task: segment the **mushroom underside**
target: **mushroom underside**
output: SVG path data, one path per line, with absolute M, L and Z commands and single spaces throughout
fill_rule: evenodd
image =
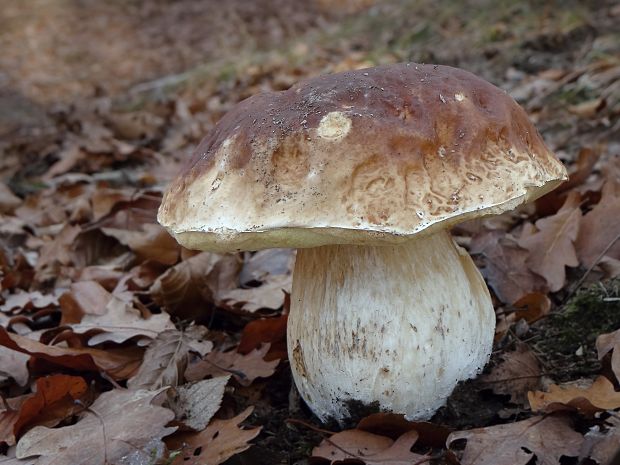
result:
M 288 347 L 293 375 L 301 396 L 320 419 L 343 419 L 349 416 L 348 406 L 351 400 L 378 406 L 384 411 L 404 414 L 409 419 L 427 419 L 443 404 L 458 382 L 475 376 L 484 366 L 491 352 L 495 320 L 491 299 L 484 281 L 469 255 L 454 243 L 449 233 L 444 230 L 395 246 L 368 246 L 334 245 L 299 250 L 296 261 L 288 326 Z

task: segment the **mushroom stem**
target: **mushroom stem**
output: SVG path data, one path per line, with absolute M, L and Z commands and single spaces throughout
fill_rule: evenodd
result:
M 349 401 L 356 400 L 368 405 L 378 405 L 381 410 L 405 414 L 408 419 L 427 419 L 443 404 L 458 382 L 475 376 L 488 360 L 492 347 L 495 318 L 490 296 L 484 281 L 469 255 L 455 244 L 446 230 L 396 246 L 365 246 L 337 245 L 298 250 L 295 269 L 288 326 L 288 351 L 294 378 L 301 395 L 317 416 L 324 421 L 331 417 L 340 420 L 349 416 Z

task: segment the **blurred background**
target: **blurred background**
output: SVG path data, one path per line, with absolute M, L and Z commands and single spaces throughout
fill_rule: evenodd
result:
M 167 159 L 183 157 L 232 104 L 256 92 L 283 89 L 308 76 L 401 61 L 449 64 L 465 68 L 506 89 L 529 110 L 551 145 L 564 156 L 569 156 L 575 125 L 584 125 L 583 118 L 613 115 L 618 103 L 618 68 L 620 5 L 612 1 L 412 0 L 389 1 L 371 0 L 111 0 L 2 0 L 0 20 L 0 178 L 12 180 L 11 188 L 24 195 L 32 176 L 54 176 L 79 166 L 81 171 L 98 170 L 138 155 L 128 146 L 110 160 L 86 161 L 70 147 L 76 139 L 88 138 L 88 143 L 78 143 L 80 152 L 101 153 L 126 140 L 134 147 L 151 150 Z M 597 137 L 598 132 L 579 130 L 580 138 Z M 162 167 L 154 176 L 170 176 Z

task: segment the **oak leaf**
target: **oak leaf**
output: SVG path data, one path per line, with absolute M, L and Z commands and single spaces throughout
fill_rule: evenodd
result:
M 19 411 L 19 416 L 14 426 L 14 431 L 16 438 L 26 430 L 36 425 L 54 426 L 64 419 L 83 409 L 80 403 L 76 403 L 85 397 L 88 387 L 83 378 L 61 374 L 57 374 L 37 379 L 35 393 L 23 402 Z
M 530 252 L 526 262 L 531 270 L 545 278 L 551 291 L 555 292 L 563 287 L 566 275 L 565 266 L 575 267 L 579 265 L 575 249 L 575 244 L 579 230 L 580 221 L 582 216 L 579 204 L 581 196 L 573 190 L 568 196 L 561 209 L 554 215 L 540 219 L 535 223 L 536 229 L 533 233 L 524 229 L 517 244 Z
M 240 265 L 238 258 L 232 255 L 221 255 L 207 252 L 203 252 L 179 263 L 169 269 L 158 278 L 150 288 L 149 292 L 156 303 L 178 318 L 192 320 L 201 316 L 208 304 L 214 304 L 216 293 L 223 289 L 229 289 L 235 287 Z
M 283 306 L 285 298 L 285 292 L 290 294 L 292 283 L 292 276 L 288 275 L 277 275 L 271 277 L 260 286 L 256 287 L 231 289 L 222 291 L 217 294 L 217 300 L 227 306 L 237 308 L 247 312 L 255 312 L 260 309 L 277 309 Z
M 181 452 L 171 465 L 219 465 L 234 455 L 244 451 L 252 446 L 247 443 L 259 434 L 261 427 L 245 429 L 237 426 L 242 422 L 252 413 L 253 407 L 249 407 L 235 417 L 228 420 L 214 419 L 207 428 L 198 433 L 177 433 L 166 441 L 169 450 L 180 450 Z
M 511 352 L 505 352 L 502 356 L 502 360 L 499 364 L 492 368 L 491 372 L 480 377 L 480 380 L 485 386 L 490 388 L 494 393 L 504 395 L 510 395 L 510 403 L 526 405 L 528 401 L 527 396 L 528 391 L 538 388 L 540 385 L 541 367 L 534 353 L 524 344 L 519 344 L 516 350 Z
M 261 377 L 263 378 L 271 376 L 274 372 L 279 360 L 264 361 L 264 357 L 269 352 L 270 344 L 264 344 L 258 349 L 256 349 L 245 355 L 241 354 L 234 350 L 226 352 L 217 351 L 213 351 L 209 353 L 200 361 L 189 366 L 185 373 L 186 378 L 191 381 L 203 379 L 208 376 L 217 377 L 232 374 L 239 384 L 244 386 L 248 386 L 257 378 Z
M 185 331 L 179 331 L 175 329 L 166 330 L 158 335 L 150 344 L 145 353 L 143 362 L 135 375 L 126 383 L 130 389 L 156 389 L 166 386 L 176 386 L 183 383 L 184 373 L 188 365 L 191 351 L 202 357 L 212 349 L 213 343 L 204 339 L 207 332 L 206 328 L 199 326 L 192 326 Z
M 603 358 L 608 352 L 613 351 L 611 358 L 611 367 L 618 381 L 620 381 L 620 329 L 610 333 L 599 335 L 596 341 L 596 347 L 599 360 Z
M 573 408 L 587 415 L 592 415 L 596 412 L 620 408 L 620 392 L 615 392 L 613 384 L 605 377 L 599 376 L 590 387 L 584 388 L 579 386 L 569 385 L 560 386 L 552 384 L 547 392 L 536 391 L 528 393 L 528 398 L 532 411 L 542 411 L 547 412 L 569 408 Z
M 42 426 L 37 426 L 24 435 L 17 444 L 16 456 L 21 459 L 39 455 L 37 465 L 94 463 L 153 463 L 164 454 L 163 438 L 176 430 L 165 425 L 174 418 L 174 413 L 170 410 L 154 404 L 153 399 L 162 391 L 130 390 L 117 389 L 101 394 L 91 406 L 82 413 L 79 421 L 74 425 L 53 429 Z
M 412 447 L 418 439 L 418 433 L 414 430 L 406 432 L 394 441 L 387 437 L 356 429 L 339 432 L 331 436 L 328 440 L 323 440 L 320 445 L 313 449 L 312 456 L 329 460 L 330 464 L 339 463 L 346 460 L 352 460 L 359 461 L 367 465 L 382 465 L 388 463 L 392 465 L 410 465 L 418 462 L 423 463 L 429 460 L 429 456 L 421 455 L 411 452 Z
M 173 265 L 179 260 L 180 247 L 176 241 L 164 228 L 157 224 L 145 223 L 140 230 L 132 230 L 113 228 L 102 228 L 102 232 L 107 235 L 115 238 L 120 242 L 128 247 L 142 260 L 151 260 L 168 265 Z
M 612 465 L 617 462 L 617 456 L 620 451 L 619 447 L 620 443 L 620 419 L 616 416 L 611 416 L 604 421 L 607 423 L 608 428 L 604 435 L 599 436 L 598 440 L 593 446 L 589 456 L 600 464 L 603 465 Z
M 71 348 L 47 345 L 20 335 L 8 333 L 4 328 L 0 327 L 0 346 L 26 354 L 49 363 L 62 366 L 79 371 L 104 372 L 116 379 L 126 379 L 134 373 L 142 360 L 143 349 L 137 347 L 113 349 L 109 348 L 105 350 L 90 348 Z
M 110 299 L 105 307 L 105 313 L 99 314 L 88 314 L 83 317 L 80 323 L 70 325 L 73 331 L 78 334 L 87 334 L 89 338 L 89 345 L 96 345 L 103 342 L 110 341 L 121 343 L 138 336 L 153 339 L 163 331 L 174 328 L 168 313 L 163 313 L 151 315 L 147 318 L 143 318 L 141 312 L 126 301 L 112 294 Z
M 467 443 L 460 459 L 460 465 L 527 465 L 535 455 L 537 465 L 557 465 L 562 455 L 574 457 L 579 455 L 583 437 L 573 430 L 565 418 L 553 416 L 533 417 L 526 420 L 508 424 L 455 432 L 448 437 L 446 444 L 450 449 L 455 441 L 465 439 Z
M 471 245 L 471 253 L 481 253 L 484 257 L 484 267 L 482 271 L 490 286 L 501 301 L 507 303 L 512 304 L 523 296 L 536 291 L 541 292 L 548 290 L 545 281 L 535 274 L 527 267 L 526 262 L 529 255 L 528 251 L 519 247 L 515 241 L 505 235 L 504 231 L 487 231 L 474 238 Z
M 265 355 L 265 360 L 269 361 L 277 358 L 284 359 L 287 357 L 286 334 L 288 314 L 284 314 L 277 317 L 267 318 L 251 321 L 244 327 L 237 350 L 239 353 L 246 354 L 259 347 L 264 343 L 271 343 L 270 351 Z
M 604 185 L 600 202 L 582 218 L 579 234 L 577 238 L 576 245 L 579 258 L 584 266 L 589 267 L 593 266 L 603 251 L 610 246 L 605 255 L 615 259 L 620 259 L 620 183 L 609 180 Z
M 0 181 L 0 213 L 10 213 L 22 203 L 22 199 L 14 195 L 8 186 Z

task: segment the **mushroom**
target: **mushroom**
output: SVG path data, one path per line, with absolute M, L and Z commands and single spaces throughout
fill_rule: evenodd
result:
M 491 353 L 495 318 L 488 288 L 469 255 L 452 241 L 448 228 L 465 220 L 505 212 L 547 193 L 567 178 L 565 168 L 548 149 L 522 109 L 505 92 L 466 71 L 450 67 L 407 63 L 352 71 L 305 80 L 284 91 L 258 94 L 238 104 L 218 122 L 165 193 L 157 218 L 182 245 L 189 248 L 222 252 L 280 247 L 297 248 L 287 337 L 292 373 L 301 396 L 320 419 L 349 417 L 352 400 L 414 419 L 428 418 L 443 404 L 459 381 L 473 377 L 482 369 Z

